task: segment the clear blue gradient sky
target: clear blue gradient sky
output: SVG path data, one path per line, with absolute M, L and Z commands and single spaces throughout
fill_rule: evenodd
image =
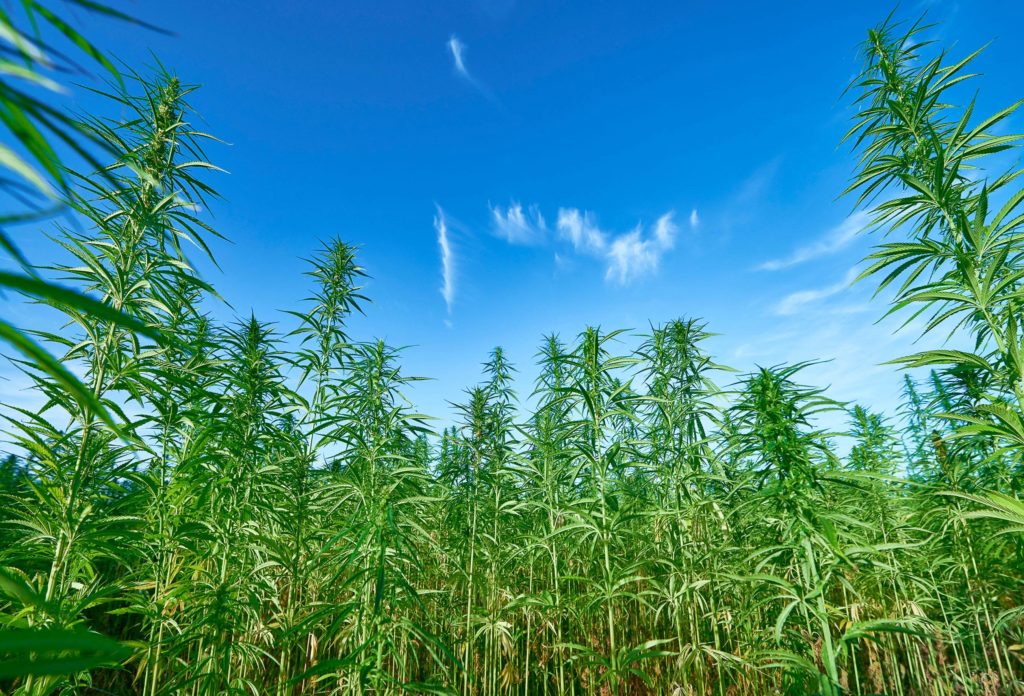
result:
M 892 2 L 550 2 L 510 0 L 351 3 L 174 0 L 128 4 L 127 10 L 176 34 L 164 36 L 82 16 L 88 34 L 132 67 L 159 61 L 202 88 L 192 98 L 206 129 L 232 144 L 208 148 L 213 161 L 231 172 L 211 178 L 225 199 L 213 204 L 214 225 L 233 242 L 215 246 L 223 272 L 205 267 L 204 274 L 240 313 L 292 325 L 281 309 L 293 308 L 308 291 L 302 259 L 333 235 L 359 245 L 373 303 L 353 327 L 354 336 L 406 346 L 406 372 L 435 378 L 411 394 L 422 410 L 447 419 L 447 403 L 480 378 L 480 364 L 496 344 L 505 347 L 529 391 L 534 353 L 544 333 L 557 332 L 570 341 L 586 324 L 637 330 L 680 316 L 702 316 L 720 336 L 712 344 L 720 361 L 741 369 L 786 361 L 833 359 L 807 371 L 807 380 L 832 387 L 832 396 L 891 411 L 899 391 L 898 374 L 880 363 L 908 350 L 913 334 L 892 336 L 893 324 L 875 325 L 885 303 L 870 301 L 870 287 L 847 288 L 850 274 L 873 240 L 858 235 L 851 200 L 836 200 L 854 165 L 848 148 L 838 146 L 851 112 L 841 92 L 859 68 L 858 44 L 893 8 Z M 981 112 L 1024 97 L 1024 3 L 1017 1 L 902 3 L 900 16 L 941 22 L 929 35 L 958 56 L 993 40 L 978 62 Z M 443 220 L 447 243 L 448 281 L 437 230 Z M 79 89 L 79 107 L 97 104 Z

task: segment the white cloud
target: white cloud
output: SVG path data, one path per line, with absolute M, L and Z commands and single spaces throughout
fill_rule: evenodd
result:
M 700 222 L 697 209 L 695 207 L 691 212 L 689 218 L 689 222 L 691 230 L 696 230 L 699 226 Z
M 629 232 L 615 236 L 599 228 L 591 213 L 573 208 L 563 209 L 558 212 L 557 227 L 561 237 L 571 242 L 576 252 L 604 258 L 607 263 L 605 279 L 626 285 L 641 276 L 656 271 L 663 255 L 674 247 L 679 228 L 673 221 L 674 213 L 670 212 L 661 216 L 650 233 L 645 235 L 642 227 L 638 226 Z
M 663 251 L 669 250 L 673 248 L 678 229 L 674 222 L 674 212 L 670 211 L 659 218 L 655 226 L 654 237 L 657 248 Z
M 455 295 L 454 272 L 454 257 L 448 236 L 448 230 L 444 210 L 437 205 L 437 214 L 434 219 L 434 227 L 437 233 L 437 238 L 441 256 L 443 284 L 440 290 L 445 300 L 448 312 L 451 313 L 453 303 Z
M 446 44 L 452 58 L 455 71 L 481 95 L 498 107 L 501 106 L 500 102 L 487 86 L 470 73 L 466 62 L 467 46 L 456 35 L 452 34 Z
M 838 294 L 846 290 L 850 287 L 857 275 L 857 268 L 851 268 L 846 274 L 842 280 L 834 284 L 820 288 L 800 291 L 792 293 L 783 298 L 774 309 L 774 313 L 781 316 L 787 316 L 794 315 L 805 309 L 810 305 Z
M 558 238 L 570 244 L 576 254 L 602 259 L 606 262 L 605 280 L 626 284 L 642 276 L 656 271 L 664 254 L 674 248 L 679 231 L 672 211 L 661 216 L 648 231 L 641 224 L 626 233 L 616 234 L 602 229 L 591 212 L 574 208 L 559 208 L 555 225 Z M 507 208 L 489 205 L 494 233 L 512 244 L 538 244 L 545 241 L 548 230 L 547 223 L 537 206 L 524 207 L 514 200 Z M 564 254 L 555 253 L 555 260 L 557 268 L 567 268 L 571 263 Z M 689 217 L 691 227 L 695 228 L 699 223 L 695 209 Z
M 615 280 L 621 284 L 627 284 L 637 277 L 657 270 L 662 256 L 665 252 L 673 248 L 678 228 L 673 221 L 673 213 L 664 214 L 657 222 L 652 236 L 644 238 L 639 227 L 630 232 L 616 238 L 609 247 L 606 279 Z
M 607 234 L 599 228 L 590 213 L 586 211 L 581 212 L 576 208 L 566 209 L 560 208 L 558 212 L 557 227 L 562 238 L 569 240 L 577 252 L 595 254 L 603 253 L 607 245 Z
M 823 256 L 835 254 L 850 245 L 869 222 L 869 215 L 864 212 L 858 212 L 845 219 L 842 223 L 826 232 L 823 236 L 813 243 L 799 248 L 789 256 L 783 258 L 766 261 L 758 266 L 759 270 L 775 271 L 789 268 Z
M 532 206 L 524 212 L 523 206 L 517 202 L 513 202 L 505 211 L 499 206 L 490 207 L 495 234 L 512 244 L 536 244 L 543 241 L 546 233 L 546 223 L 537 206 Z
M 471 81 L 473 80 L 465 64 L 464 56 L 466 47 L 454 33 L 448 40 L 447 45 L 453 58 L 455 68 L 462 76 Z

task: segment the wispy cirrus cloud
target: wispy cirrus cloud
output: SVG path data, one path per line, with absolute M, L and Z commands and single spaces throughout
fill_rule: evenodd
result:
M 647 230 L 641 223 L 628 232 L 616 233 L 601 228 L 593 212 L 576 208 L 559 208 L 554 228 L 554 238 L 570 246 L 575 255 L 603 260 L 605 264 L 605 280 L 624 285 L 657 271 L 664 255 L 674 248 L 680 229 L 676 223 L 674 210 L 665 213 Z M 514 200 L 507 208 L 489 205 L 493 234 L 511 244 L 534 245 L 546 243 L 551 237 L 547 223 L 538 206 L 526 207 Z M 555 264 L 562 269 L 571 267 L 571 255 L 563 251 L 555 251 Z M 700 222 L 694 209 L 689 216 L 690 229 L 696 230 Z
M 695 207 L 691 212 L 689 218 L 689 223 L 691 230 L 697 230 L 700 224 L 700 220 L 697 209 Z
M 525 210 L 520 203 L 513 201 L 506 210 L 498 206 L 490 207 L 493 227 L 495 234 L 512 244 L 532 245 L 541 243 L 545 240 L 547 228 L 546 223 L 537 206 L 531 206 Z
M 674 247 L 679 228 L 674 221 L 674 212 L 668 212 L 658 219 L 652 230 L 645 232 L 640 225 L 628 232 L 616 235 L 601 229 L 592 213 L 573 208 L 563 209 L 558 212 L 557 228 L 561 237 L 570 242 L 577 253 L 600 257 L 606 261 L 605 279 L 623 285 L 628 284 L 643 276 L 657 271 L 663 255 Z
M 867 225 L 870 219 L 868 214 L 864 212 L 858 212 L 846 218 L 843 222 L 829 230 L 813 243 L 797 248 L 793 253 L 785 257 L 764 262 L 757 266 L 757 270 L 774 271 L 787 269 L 821 257 L 832 255 L 844 249 L 850 245 Z
M 603 253 L 606 249 L 608 234 L 600 229 L 591 213 L 573 208 L 567 209 L 558 210 L 557 228 L 561 237 L 571 242 L 575 250 L 582 253 L 597 254 Z
M 605 278 L 615 280 L 621 284 L 626 284 L 643 275 L 654 272 L 658 269 L 662 255 L 674 247 L 678 227 L 673 221 L 673 212 L 668 212 L 658 219 L 651 234 L 645 236 L 639 227 L 614 239 L 608 250 L 608 265 Z
M 455 68 L 458 73 L 468 80 L 472 82 L 473 78 L 470 74 L 466 65 L 464 56 L 466 51 L 465 45 L 456 35 L 452 34 L 448 40 L 447 45 L 453 59 Z
M 789 316 L 797 314 L 814 304 L 845 291 L 851 286 L 857 276 L 857 268 L 850 268 L 842 280 L 834 284 L 818 288 L 805 290 L 792 293 L 784 297 L 774 308 L 774 313 L 781 316 Z
M 442 284 L 440 291 L 445 301 L 448 312 L 451 315 L 455 294 L 455 261 L 448 233 L 448 227 L 444 210 L 438 205 L 434 223 L 440 254 L 441 262 Z
M 466 44 L 459 39 L 455 34 L 452 34 L 446 44 L 453 61 L 453 66 L 456 72 L 479 93 L 497 106 L 501 107 L 500 103 L 491 91 L 489 87 L 476 78 L 470 71 L 466 61 L 466 57 L 468 50 Z

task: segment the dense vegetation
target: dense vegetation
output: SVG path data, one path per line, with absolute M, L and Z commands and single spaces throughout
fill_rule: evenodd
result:
M 197 274 L 186 250 L 208 255 L 216 233 L 202 217 L 212 191 L 202 134 L 189 125 L 188 87 L 168 72 L 112 85 L 111 110 L 131 118 L 65 120 L 65 139 L 85 162 L 106 157 L 111 164 L 82 175 L 31 144 L 41 131 L 5 119 L 27 152 L 53 169 L 54 195 L 74 212 L 75 223 L 47 222 L 66 260 L 34 267 L 3 237 L 20 268 L 0 280 L 62 315 L 60 331 L 1 329 L 43 407 L 4 409 L 10 455 L 0 469 L 0 686 L 15 693 L 588 693 L 759 694 L 778 693 L 997 694 L 1021 692 L 1024 505 L 1015 496 L 1022 482 L 1024 197 L 1016 169 L 989 174 L 1019 140 L 1003 128 L 1014 107 L 985 118 L 948 103 L 974 56 L 952 63 L 919 40 L 920 29 L 887 22 L 868 35 L 863 74 L 849 87 L 857 114 L 848 138 L 862 157 L 848 192 L 873 212 L 873 227 L 888 237 L 871 255 L 862 278 L 880 288 L 879 311 L 901 312 L 929 349 L 896 361 L 906 367 L 904 411 L 889 417 L 835 401 L 801 381 L 801 365 L 767 367 L 739 376 L 706 353 L 707 327 L 698 319 L 679 319 L 654 327 L 633 350 L 620 332 L 590 327 L 574 338 L 545 337 L 535 355 L 540 375 L 530 394 L 515 394 L 511 361 L 496 348 L 458 404 L 458 424 L 438 433 L 405 402 L 398 350 L 348 335 L 347 319 L 368 307 L 354 248 L 330 241 L 309 260 L 310 298 L 289 316 L 291 331 L 253 317 L 218 326 L 204 310 L 216 293 Z M 2 104 L 46 117 L 45 104 L 7 83 Z M 50 186 L 23 157 L 5 187 Z M 29 65 L 7 78 L 41 77 L 43 68 L 24 39 L 9 44 Z M 823 431 L 821 413 L 846 410 L 848 433 Z M 86 54 L 103 57 L 60 22 Z M 42 205 L 21 218 L 48 215 Z

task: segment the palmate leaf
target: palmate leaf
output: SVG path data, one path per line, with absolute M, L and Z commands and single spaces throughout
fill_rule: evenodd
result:
M 988 519 L 1000 521 L 1008 525 L 999 533 L 1024 533 L 1024 502 L 1012 496 L 997 492 L 990 492 L 983 494 L 974 494 L 950 491 L 945 491 L 942 495 L 964 499 L 980 505 L 982 509 L 966 511 L 962 513 L 965 518 L 972 519 Z
M 13 289 L 47 303 L 58 304 L 72 308 L 97 319 L 111 322 L 123 328 L 148 337 L 156 341 L 163 341 L 163 336 L 159 331 L 135 318 L 81 292 L 32 276 L 0 271 L 0 286 Z
M 773 668 L 794 669 L 809 675 L 818 675 L 819 673 L 816 665 L 810 660 L 803 656 L 788 650 L 769 650 L 759 654 L 763 666 Z
M 73 397 L 75 401 L 95 414 L 111 427 L 116 429 L 117 425 L 96 395 L 54 357 L 23 332 L 0 319 L 0 340 L 7 343 L 24 356 L 28 362 L 50 377 Z
M 45 74 L 56 69 L 50 55 L 60 53 L 38 46 L 16 23 L 12 15 L 0 11 L 0 39 L 23 59 L 20 65 L 4 60 L 3 76 L 14 80 L 0 79 L 0 114 L 6 127 L 22 150 L 30 155 L 35 164 L 30 164 L 15 151 L 5 146 L 0 151 L 0 165 L 14 173 L 45 199 L 55 199 L 56 191 L 50 180 L 61 190 L 67 191 L 67 182 L 62 165 L 47 135 L 47 131 L 80 155 L 85 155 L 84 142 L 93 148 L 103 148 L 102 143 L 89 133 L 87 129 L 67 116 L 56 111 L 43 99 L 22 91 L 15 86 L 18 81 L 45 88 L 52 92 L 62 92 L 63 87 Z M 97 49 L 82 35 L 56 13 L 36 0 L 26 0 L 22 5 L 24 22 L 34 25 L 40 17 L 81 51 L 120 80 L 119 73 L 101 51 Z M 92 11 L 102 12 L 111 16 L 127 16 L 95 2 L 71 0 L 75 4 Z M 0 232 L 4 239 L 4 246 L 13 246 L 5 234 Z M 85 160 L 94 163 L 89 155 Z
M 949 439 L 958 439 L 976 435 L 994 436 L 1003 442 L 1005 448 L 1017 450 L 1024 449 L 1024 422 L 1019 411 L 1001 403 L 980 404 L 975 409 L 981 414 L 988 415 L 990 419 L 968 414 L 954 413 L 943 413 L 937 415 L 947 420 L 966 422 L 950 435 Z
M 926 367 L 938 365 L 966 365 L 980 368 L 988 372 L 994 372 L 995 368 L 985 357 L 971 352 L 949 349 L 939 349 L 924 351 L 890 360 L 885 364 L 898 364 L 910 368 Z
M 82 293 L 35 277 L 0 271 L 0 286 L 17 290 L 44 302 L 58 304 L 73 308 L 89 316 L 116 324 L 124 328 L 157 340 L 163 340 L 160 332 L 138 320 Z M 19 352 L 32 364 L 63 386 L 79 405 L 92 411 L 108 425 L 116 429 L 117 425 L 106 408 L 89 388 L 37 343 L 23 332 L 0 319 L 0 338 Z
M 0 568 L 0 592 L 25 607 L 46 608 L 45 599 L 23 578 L 19 572 L 11 568 Z

